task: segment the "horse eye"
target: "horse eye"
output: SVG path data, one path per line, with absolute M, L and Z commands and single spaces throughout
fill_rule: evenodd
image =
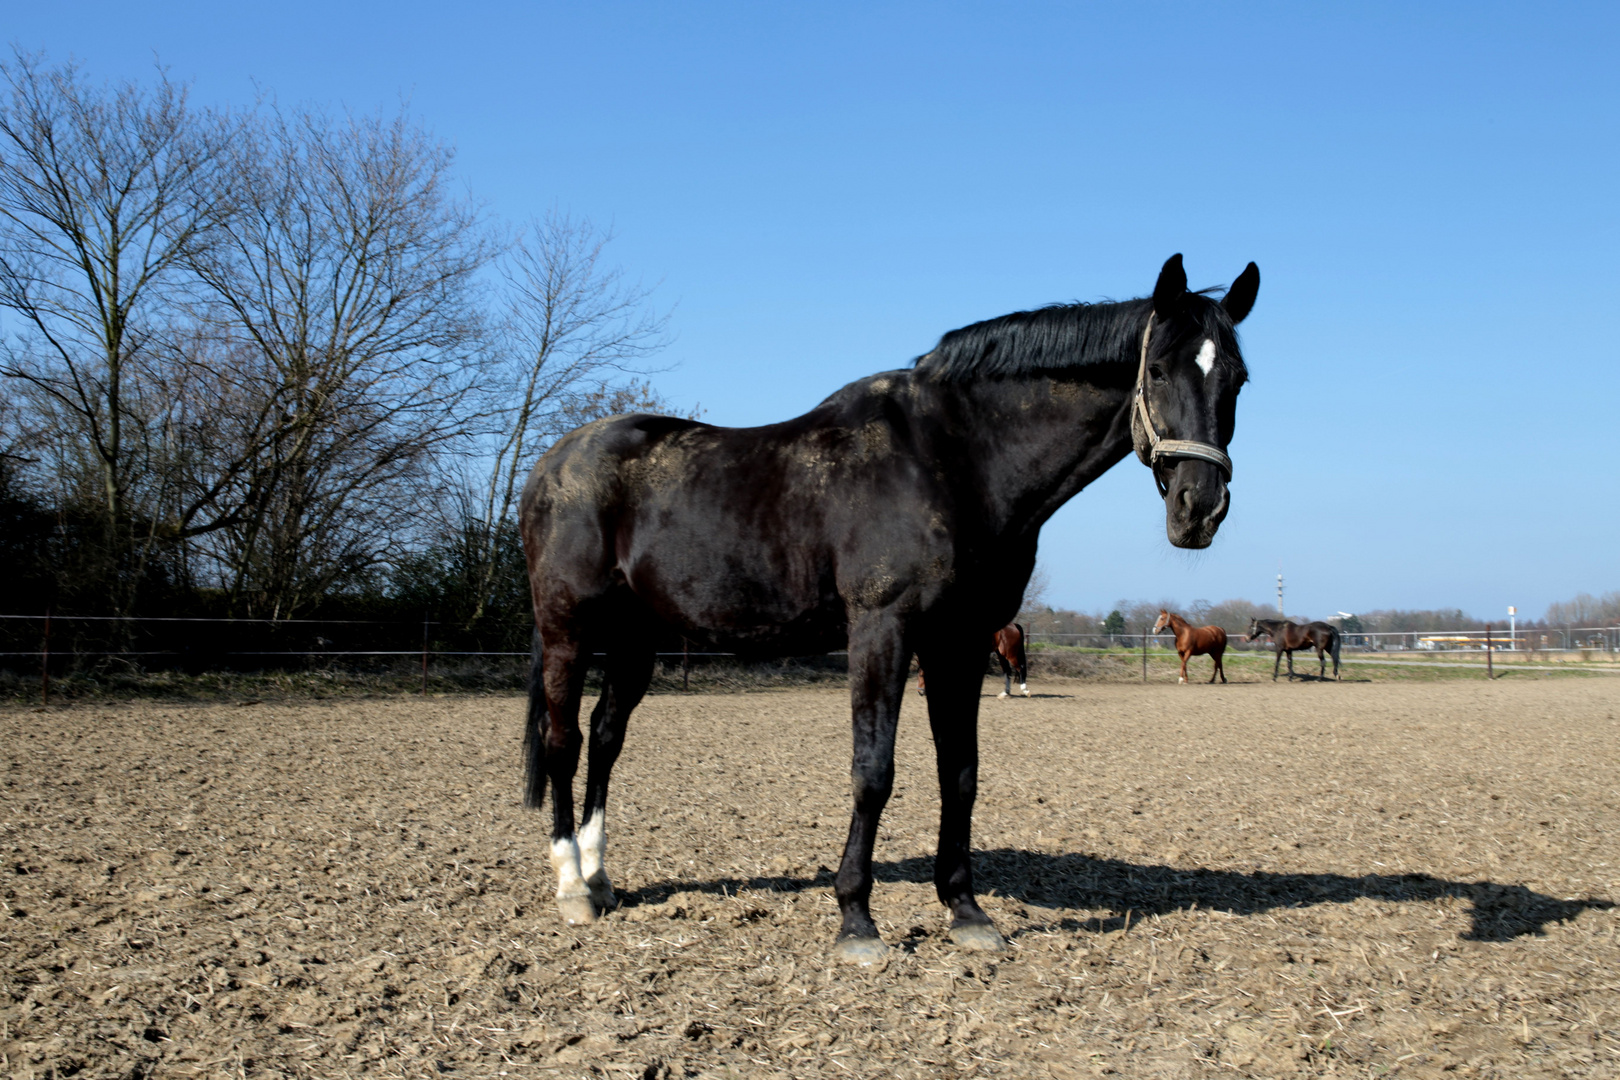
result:
M 1165 377 L 1161 368 L 1156 365 L 1149 366 L 1149 373 L 1152 379 L 1158 381 L 1162 381 Z

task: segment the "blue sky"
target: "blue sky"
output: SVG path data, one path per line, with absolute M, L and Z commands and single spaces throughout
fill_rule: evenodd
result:
M 1239 401 L 1232 511 L 1212 550 L 1194 555 L 1171 548 L 1149 473 L 1129 460 L 1071 502 L 1042 532 L 1051 602 L 1094 610 L 1124 598 L 1269 599 L 1281 567 L 1294 614 L 1455 605 L 1483 617 L 1620 587 L 1620 271 L 1616 270 L 1620 140 L 1620 9 L 1610 5 L 854 5 L 380 4 L 13 4 L 5 28 L 13 44 L 79 60 L 93 77 L 145 77 L 157 56 L 206 103 L 249 104 L 259 86 L 283 99 L 391 109 L 400 102 L 457 150 L 460 175 L 494 215 L 518 221 L 556 206 L 615 228 L 615 258 L 678 307 L 660 390 L 718 424 L 758 424 L 798 414 L 850 379 L 907 363 L 951 327 L 1040 303 L 1144 295 L 1166 256 L 1182 251 L 1194 286 L 1227 283 L 1253 258 L 1264 274 L 1259 303 L 1241 333 L 1253 380 Z

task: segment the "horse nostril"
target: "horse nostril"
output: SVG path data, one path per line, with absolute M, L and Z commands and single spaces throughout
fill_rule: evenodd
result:
M 1193 512 L 1195 495 L 1193 488 L 1190 485 L 1183 488 L 1179 494 L 1178 498 L 1184 512 L 1189 515 Z

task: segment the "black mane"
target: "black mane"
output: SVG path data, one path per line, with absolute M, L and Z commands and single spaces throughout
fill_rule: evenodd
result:
M 945 333 L 933 350 L 915 359 L 913 368 L 947 381 L 981 378 L 998 378 L 1112 362 L 1136 362 L 1142 331 L 1152 303 L 1150 297 L 1119 302 L 1055 304 L 1029 311 L 1015 312 Z M 1234 341 L 1232 324 L 1220 305 L 1201 292 L 1187 294 L 1187 313 L 1193 316 L 1202 333 L 1226 345 Z
M 1140 299 L 1121 302 L 1056 304 L 1029 311 L 1014 312 L 945 333 L 933 350 L 915 359 L 914 368 L 946 380 L 1010 376 L 1116 360 L 1129 355 L 1136 348 L 1152 301 Z

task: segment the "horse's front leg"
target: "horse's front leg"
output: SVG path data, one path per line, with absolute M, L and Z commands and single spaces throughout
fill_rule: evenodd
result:
M 1185 684 L 1188 682 L 1187 675 L 1187 665 L 1192 655 L 1190 651 L 1181 653 L 1180 657 L 1181 661 L 1180 669 L 1179 684 Z
M 935 871 L 936 894 L 952 915 L 950 937 L 963 948 L 994 951 L 1006 948 L 1003 938 L 977 903 L 974 893 L 971 862 L 971 821 L 977 786 L 977 716 L 983 677 L 969 647 L 931 652 L 930 669 L 936 671 L 935 682 L 927 702 L 936 755 L 941 797 L 939 840 Z
M 852 781 L 854 807 L 848 836 L 835 883 L 835 892 L 843 917 L 833 953 L 838 960 L 865 966 L 880 962 L 887 952 L 869 912 L 874 844 L 882 812 L 892 792 L 896 728 L 911 656 L 899 618 L 887 613 L 869 613 L 851 621 L 849 655 L 853 737 Z M 936 671 L 927 699 L 931 706 L 937 695 L 940 676 Z
M 1283 651 L 1279 646 L 1275 651 L 1273 681 L 1277 681 L 1279 669 L 1282 661 Z M 1291 671 L 1291 655 L 1290 657 L 1290 673 Z

